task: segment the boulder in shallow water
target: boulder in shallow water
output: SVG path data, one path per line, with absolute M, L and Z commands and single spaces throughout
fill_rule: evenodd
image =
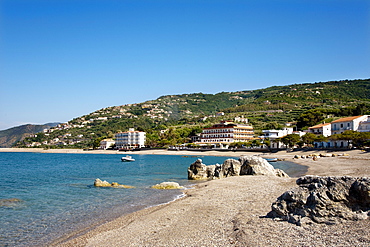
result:
M 94 186 L 97 187 L 106 187 L 123 188 L 135 188 L 134 186 L 124 185 L 120 184 L 116 182 L 114 182 L 110 183 L 104 180 L 105 181 L 103 181 L 98 178 L 94 181 Z
M 207 172 L 207 167 L 206 165 L 202 163 L 202 159 L 197 159 L 193 164 L 192 163 L 188 169 L 188 179 L 193 180 L 199 180 L 208 179 L 210 171 L 208 170 Z
M 184 189 L 184 187 L 179 185 L 178 183 L 174 182 L 163 182 L 159 184 L 157 184 L 152 186 L 151 188 L 156 189 Z
M 355 220 L 366 219 L 370 214 L 370 178 L 362 177 L 358 178 L 345 176 L 341 177 L 331 177 L 305 176 L 300 178 L 295 182 L 300 186 L 284 193 L 272 204 L 271 211 L 268 215 L 270 217 L 283 219 L 295 224 L 300 225 L 314 222 L 319 223 L 334 224 L 346 220 Z
M 11 208 L 18 206 L 19 206 L 22 201 L 23 200 L 21 200 L 17 198 L 8 198 L 4 199 L 0 199 L 0 207 Z
M 112 186 L 111 183 L 110 183 L 105 180 L 103 181 L 98 178 L 94 181 L 94 186 L 99 187 L 110 187 Z

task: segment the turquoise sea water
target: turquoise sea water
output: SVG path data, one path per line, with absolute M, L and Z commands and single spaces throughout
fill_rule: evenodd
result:
M 206 165 L 221 163 L 229 157 L 158 155 L 132 155 L 137 161 L 128 163 L 119 161 L 123 154 L 56 154 L 34 153 L 0 153 L 0 171 L 1 176 L 0 191 L 0 246 L 41 246 L 57 238 L 74 231 L 99 224 L 125 214 L 130 213 L 151 206 L 172 201 L 183 194 L 178 190 L 159 190 L 149 189 L 152 185 L 166 181 L 174 181 L 183 186 L 187 187 L 196 182 L 187 180 L 187 169 L 197 158 L 201 158 Z M 305 168 L 289 162 L 274 162 L 273 165 L 284 170 L 291 175 L 301 174 L 305 172 Z M 92 185 L 96 178 L 122 184 L 135 186 L 135 189 L 109 188 L 97 188 Z

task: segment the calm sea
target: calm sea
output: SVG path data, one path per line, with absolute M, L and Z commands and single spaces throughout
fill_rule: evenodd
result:
M 103 223 L 119 216 L 151 206 L 169 202 L 181 196 L 181 190 L 159 190 L 149 189 L 152 185 L 166 181 L 174 181 L 188 188 L 194 181 L 187 181 L 187 169 L 197 158 L 201 158 L 206 165 L 221 163 L 229 157 L 158 155 L 132 155 L 137 161 L 126 163 L 120 161 L 122 154 L 56 154 L 34 153 L 0 153 L 0 171 L 1 176 L 0 189 L 0 246 L 39 246 L 44 245 L 62 236 L 77 230 Z M 306 171 L 304 167 L 288 162 L 271 163 L 277 168 L 281 168 L 291 175 L 302 174 Z M 135 186 L 135 189 L 105 188 L 97 188 L 92 185 L 96 178 L 122 184 Z

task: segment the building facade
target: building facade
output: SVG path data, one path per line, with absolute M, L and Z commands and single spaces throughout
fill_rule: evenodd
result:
M 253 127 L 249 125 L 241 124 L 237 124 L 231 121 L 223 121 L 220 123 L 216 124 L 211 127 L 203 129 L 200 138 L 200 143 L 215 144 L 227 144 L 235 142 L 246 142 L 254 138 L 254 134 Z
M 283 143 L 278 141 L 274 141 L 278 138 L 280 138 L 290 134 L 293 134 L 293 128 L 285 128 L 281 130 L 262 130 L 263 134 L 264 135 L 259 138 L 263 139 L 267 139 L 267 138 L 271 141 L 270 144 L 270 148 L 275 149 L 283 148 L 285 147 Z
M 358 130 L 361 122 L 365 122 L 369 120 L 368 119 L 369 115 L 362 115 L 364 116 L 359 116 L 347 117 L 336 120 L 332 122 L 331 123 L 331 127 L 332 135 L 335 134 L 340 134 L 347 130 L 359 131 Z
M 370 132 L 370 116 L 367 116 L 367 119 L 363 121 L 360 122 L 359 126 L 357 131 L 362 132 Z
M 309 132 L 310 132 L 317 135 L 322 135 L 326 137 L 330 136 L 331 134 L 331 123 L 322 123 L 324 124 L 319 124 L 308 128 Z
M 106 150 L 107 149 L 112 147 L 115 143 L 116 142 L 112 139 L 105 139 L 101 141 L 100 144 L 100 149 Z
M 116 148 L 119 149 L 126 149 L 141 148 L 145 146 L 146 137 L 146 133 L 141 131 L 136 131 L 132 128 L 130 128 L 129 131 L 119 133 L 115 134 L 115 140 Z

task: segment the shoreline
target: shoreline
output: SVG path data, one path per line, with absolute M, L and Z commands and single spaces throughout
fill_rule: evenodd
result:
M 286 178 L 255 176 L 238 176 L 208 181 L 195 185 L 193 189 L 185 190 L 186 196 L 166 204 L 150 207 L 118 218 L 92 229 L 81 235 L 73 234 L 57 240 L 50 245 L 63 247 L 82 246 L 313 246 L 370 246 L 370 234 L 368 230 L 370 226 L 370 219 L 359 221 L 349 221 L 341 224 L 331 225 L 315 224 L 301 227 L 284 221 L 275 221 L 266 217 L 273 202 L 286 191 L 296 186 L 295 182 L 296 178 Z M 308 174 L 325 176 L 370 176 L 370 154 L 356 150 L 348 152 L 350 156 L 325 157 L 314 161 L 310 159 L 293 159 L 294 153 L 282 153 L 278 156 L 308 167 Z
M 217 156 L 234 157 L 236 158 L 245 155 L 253 155 L 262 156 L 266 158 L 276 158 L 302 165 L 308 168 L 306 175 L 333 176 L 360 176 L 358 174 L 365 174 L 366 176 L 370 176 L 370 169 L 365 166 L 356 166 L 353 170 L 352 163 L 346 161 L 361 160 L 370 164 L 370 152 L 364 152 L 360 150 L 329 151 L 325 150 L 296 151 L 288 152 L 284 150 L 272 153 L 268 153 L 251 151 L 240 151 L 236 152 L 232 151 L 216 151 L 212 150 L 206 151 L 191 151 L 185 150 L 173 151 L 169 151 L 165 149 L 156 149 L 136 151 L 102 150 L 97 150 L 85 151 L 81 149 L 50 149 L 46 150 L 41 148 L 0 148 L 0 152 L 23 152 L 46 153 L 84 154 L 98 154 L 145 155 L 171 155 L 194 156 Z M 320 157 L 317 161 L 313 161 L 312 158 L 304 159 L 294 159 L 294 156 L 306 156 L 314 154 L 348 154 L 348 156 L 326 157 Z M 335 162 L 335 166 L 326 166 Z
M 370 220 L 350 222 L 332 226 L 317 224 L 303 227 L 299 227 L 287 222 L 276 221 L 264 217 L 270 210 L 271 203 L 279 196 L 287 190 L 296 187 L 295 182 L 296 178 L 268 178 L 261 176 L 240 176 L 208 181 L 195 185 L 193 189 L 184 190 L 185 196 L 174 201 L 159 205 L 146 208 L 117 218 L 102 224 L 88 227 L 64 236 L 53 241 L 49 246 L 129 246 L 153 246 L 305 246 L 309 245 L 322 246 L 347 245 L 370 246 L 370 234 L 367 230 L 370 226 Z M 267 158 L 279 158 L 309 167 L 306 174 L 325 176 L 365 176 L 370 177 L 370 153 L 357 150 L 330 153 L 346 153 L 350 156 L 325 157 L 320 158 L 316 161 L 309 159 L 292 159 L 296 155 L 309 155 L 320 151 L 296 152 L 261 153 L 255 152 L 225 152 L 211 151 L 203 152 L 152 150 L 136 151 L 132 152 L 67 150 L 62 149 L 52 153 L 85 153 L 116 154 L 148 154 L 200 156 L 223 156 L 238 157 L 244 155 L 262 155 Z M 12 149 L 11 152 L 19 152 L 19 149 Z M 40 150 L 44 153 L 51 153 L 47 150 Z M 32 152 L 40 152 L 39 149 Z

